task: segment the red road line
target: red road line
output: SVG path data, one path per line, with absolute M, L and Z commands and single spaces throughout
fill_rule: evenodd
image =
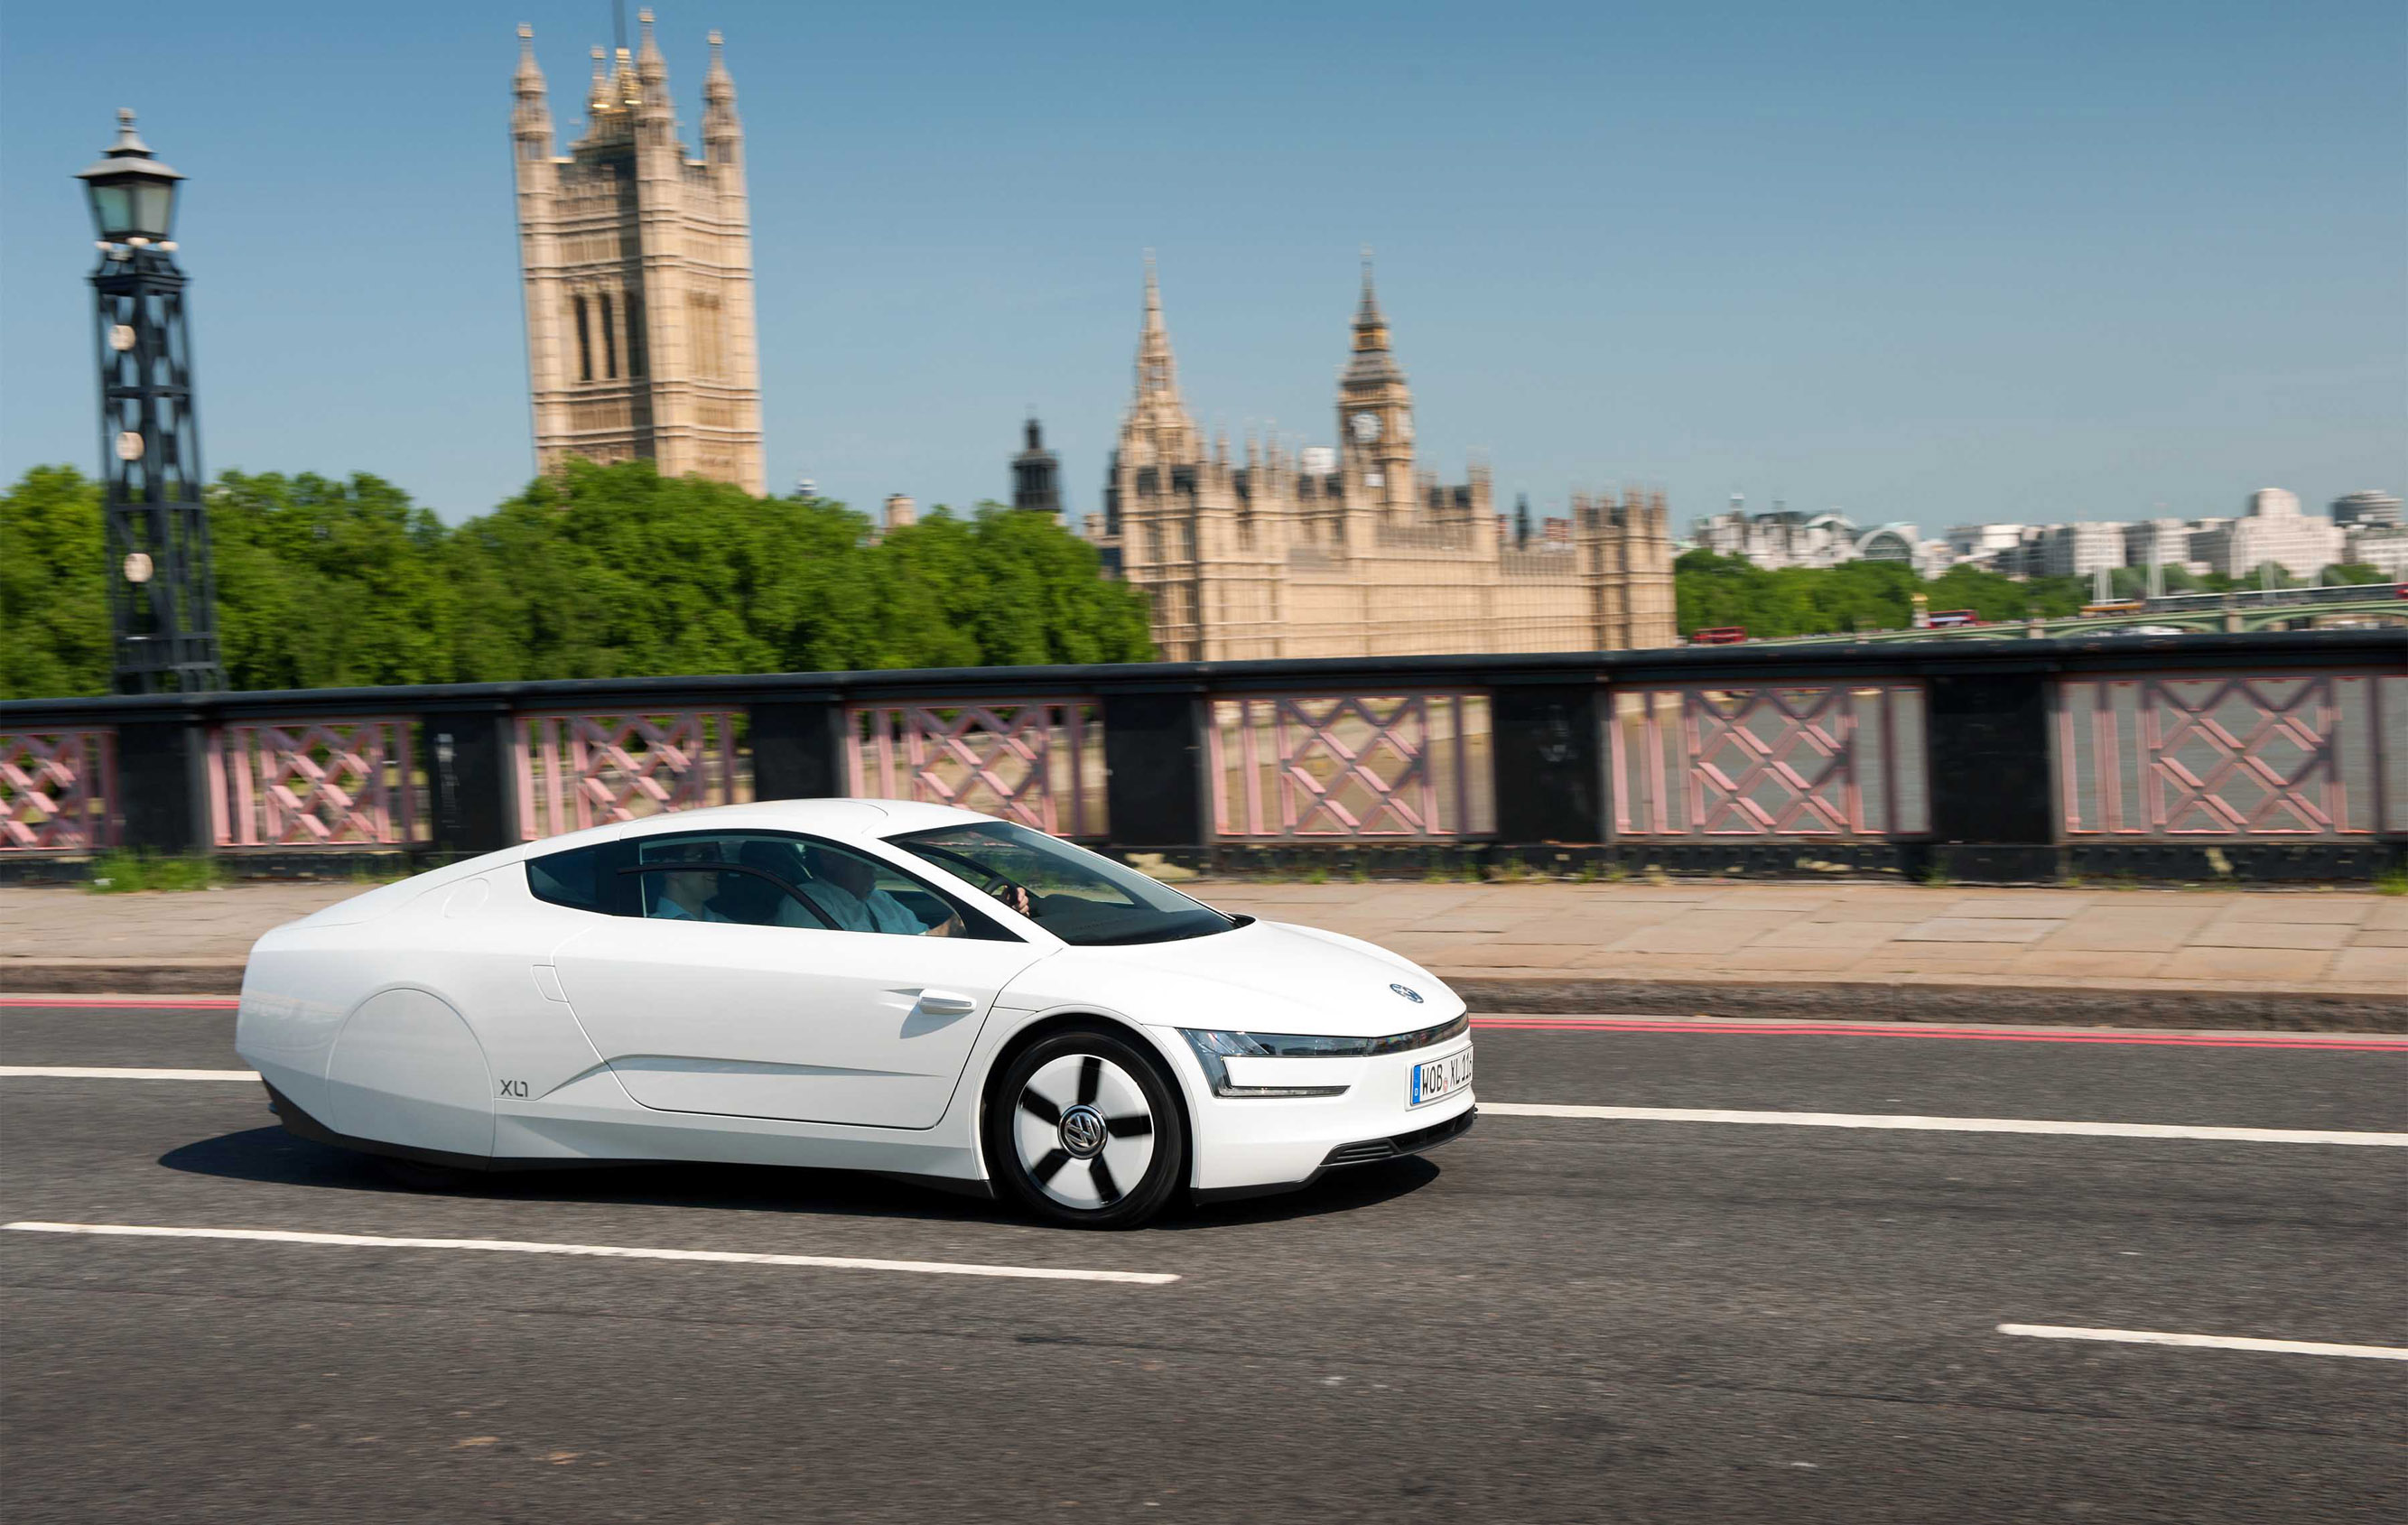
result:
M 1498 1016 L 1471 1018 L 1473 1028 L 1496 1030 L 1595 1031 L 1680 1034 L 1736 1034 L 1753 1036 L 1903 1037 L 1967 1041 L 2408 1052 L 2408 1040 L 2355 1035 L 2288 1035 L 2055 1031 L 2044 1029 L 1982 1030 L 1935 1026 L 1858 1026 L 1806 1023 L 1749 1025 L 1638 1019 Z

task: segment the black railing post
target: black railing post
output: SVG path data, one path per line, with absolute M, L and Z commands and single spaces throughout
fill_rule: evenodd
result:
M 508 700 L 496 698 L 465 705 L 421 708 L 416 716 L 418 750 L 428 785 L 432 851 L 443 857 L 473 856 L 512 845 L 519 838 L 517 769 L 513 717 Z
M 209 804 L 207 747 L 211 717 L 198 707 L 145 712 L 116 726 L 116 798 L 110 804 L 119 818 L 122 846 L 139 853 L 176 855 L 207 852 L 213 847 L 214 831 Z
M 1985 881 L 2055 880 L 2059 870 L 2052 748 L 2051 669 L 2044 663 L 1929 672 L 1927 737 L 1933 868 L 1947 878 Z
M 840 698 L 827 697 L 756 699 L 749 705 L 749 737 L 755 799 L 841 797 L 849 792 L 845 750 L 846 712 Z
M 1611 840 L 1610 809 L 1602 754 L 1609 712 L 1606 688 L 1598 683 L 1532 683 L 1525 685 L 1498 680 L 1490 689 L 1492 768 L 1497 842 L 1506 844 L 1598 844 Z
M 1107 804 L 1111 842 L 1117 849 L 1202 851 L 1212 842 L 1207 733 L 1211 705 L 1199 683 L 1105 690 L 1099 697 L 1107 772 Z

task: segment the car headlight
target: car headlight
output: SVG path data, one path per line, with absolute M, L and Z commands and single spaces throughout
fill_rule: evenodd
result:
M 1228 1083 L 1225 1057 L 1364 1057 L 1419 1050 L 1467 1032 L 1469 1015 L 1464 1014 L 1431 1028 L 1379 1037 L 1364 1038 L 1251 1032 L 1218 1029 L 1180 1029 L 1197 1057 L 1216 1094 L 1225 1097 L 1307 1097 L 1342 1094 L 1346 1086 L 1237 1086 Z
M 1195 1053 L 1216 1096 L 1226 1098 L 1301 1098 L 1343 1095 L 1348 1086 L 1238 1086 L 1230 1083 L 1224 1057 L 1284 1057 L 1270 1043 L 1293 1041 L 1285 1035 L 1256 1035 L 1237 1030 L 1179 1029 Z

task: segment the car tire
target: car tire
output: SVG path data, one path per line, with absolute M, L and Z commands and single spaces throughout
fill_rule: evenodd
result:
M 989 1094 L 981 1129 L 989 1173 L 1003 1197 L 1046 1221 L 1068 1227 L 1106 1230 L 1136 1228 L 1152 1219 L 1174 1197 L 1186 1173 L 1186 1129 L 1171 1080 L 1159 1062 L 1138 1043 L 1106 1028 L 1082 1027 L 1050 1034 L 1018 1053 L 1004 1068 Z

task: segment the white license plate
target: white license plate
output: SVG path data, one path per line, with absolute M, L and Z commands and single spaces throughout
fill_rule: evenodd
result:
M 1409 1109 L 1448 1098 L 1470 1087 L 1473 1076 L 1473 1050 L 1467 1049 L 1440 1058 L 1414 1064 L 1409 1078 Z

